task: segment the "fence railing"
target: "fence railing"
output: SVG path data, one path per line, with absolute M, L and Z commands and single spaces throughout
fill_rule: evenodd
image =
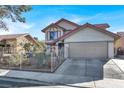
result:
M 15 49 L 12 47 L 0 47 L 0 52 L 4 54 L 11 54 L 15 53 Z
M 56 51 L 52 51 L 52 52 L 48 54 L 44 53 L 35 53 L 19 54 L 13 54 L 8 56 L 2 57 L 1 55 L 0 60 L 0 68 L 11 69 L 25 70 L 38 71 L 53 72 L 64 62 L 64 52 L 63 50 L 59 50 L 59 52 L 57 56 L 55 52 Z

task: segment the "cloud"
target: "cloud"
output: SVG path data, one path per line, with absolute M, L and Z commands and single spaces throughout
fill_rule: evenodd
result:
M 65 18 L 71 21 L 76 23 L 81 24 L 84 22 L 89 22 L 87 21 L 95 20 L 101 16 L 102 14 L 103 13 L 94 14 L 96 15 L 87 16 L 75 14 L 65 13 L 63 13 L 60 18 Z
M 76 23 L 80 23 L 81 21 L 85 19 L 86 18 L 78 15 L 71 15 L 69 19 L 74 22 Z
M 11 34 L 14 32 L 10 31 L 1 30 L 0 33 L 0 35 Z
M 103 14 L 99 13 L 91 16 L 86 16 L 74 15 L 72 15 L 74 14 L 70 15 L 70 20 L 74 21 L 72 22 L 80 23 L 84 21 L 87 21 L 95 19 L 101 16 Z
M 7 24 L 7 26 L 9 29 L 9 31 L 3 31 L 5 30 L 0 31 L 0 34 L 12 34 L 21 33 L 25 33 L 30 32 L 30 28 L 31 29 L 36 25 L 33 23 L 25 23 L 15 22 L 11 22 L 11 20 L 4 19 L 3 21 Z
M 115 27 L 114 29 L 114 27 L 109 29 L 114 32 L 124 32 L 124 28 L 122 27 L 118 27 L 120 28 Z
M 33 23 L 28 24 L 30 23 L 18 23 L 17 26 L 19 26 L 25 29 L 30 29 L 34 26 L 36 25 Z

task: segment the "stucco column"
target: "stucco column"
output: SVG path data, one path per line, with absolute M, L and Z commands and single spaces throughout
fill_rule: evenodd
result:
M 64 44 L 64 58 L 68 58 L 68 53 L 69 55 L 68 51 L 69 52 L 68 48 L 69 50 L 69 45 L 68 44 Z
M 110 58 L 114 58 L 114 43 L 112 42 L 108 42 L 108 57 Z

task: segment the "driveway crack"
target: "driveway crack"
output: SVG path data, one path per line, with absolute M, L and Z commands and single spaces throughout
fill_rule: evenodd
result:
M 96 87 L 96 85 L 94 80 L 93 79 L 94 87 L 95 89 Z

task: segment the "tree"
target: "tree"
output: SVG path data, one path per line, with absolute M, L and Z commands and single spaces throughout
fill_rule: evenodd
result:
M 37 41 L 38 41 L 38 38 L 36 37 L 33 38 Z
M 25 43 L 23 47 L 27 53 L 28 52 L 29 52 L 31 48 L 31 44 L 29 43 Z
M 2 20 L 6 18 L 11 19 L 12 22 L 14 22 L 18 21 L 24 23 L 26 22 L 25 17 L 22 16 L 22 12 L 23 13 L 30 11 L 32 9 L 31 6 L 25 5 L 0 5 L 0 29 L 8 30 L 8 28 L 6 24 L 6 23 Z
M 34 49 L 38 51 L 42 51 L 43 52 L 45 50 L 46 46 L 45 47 L 45 42 L 40 40 L 36 37 L 33 38 L 40 44 L 40 47 L 36 47 L 35 45 Z

